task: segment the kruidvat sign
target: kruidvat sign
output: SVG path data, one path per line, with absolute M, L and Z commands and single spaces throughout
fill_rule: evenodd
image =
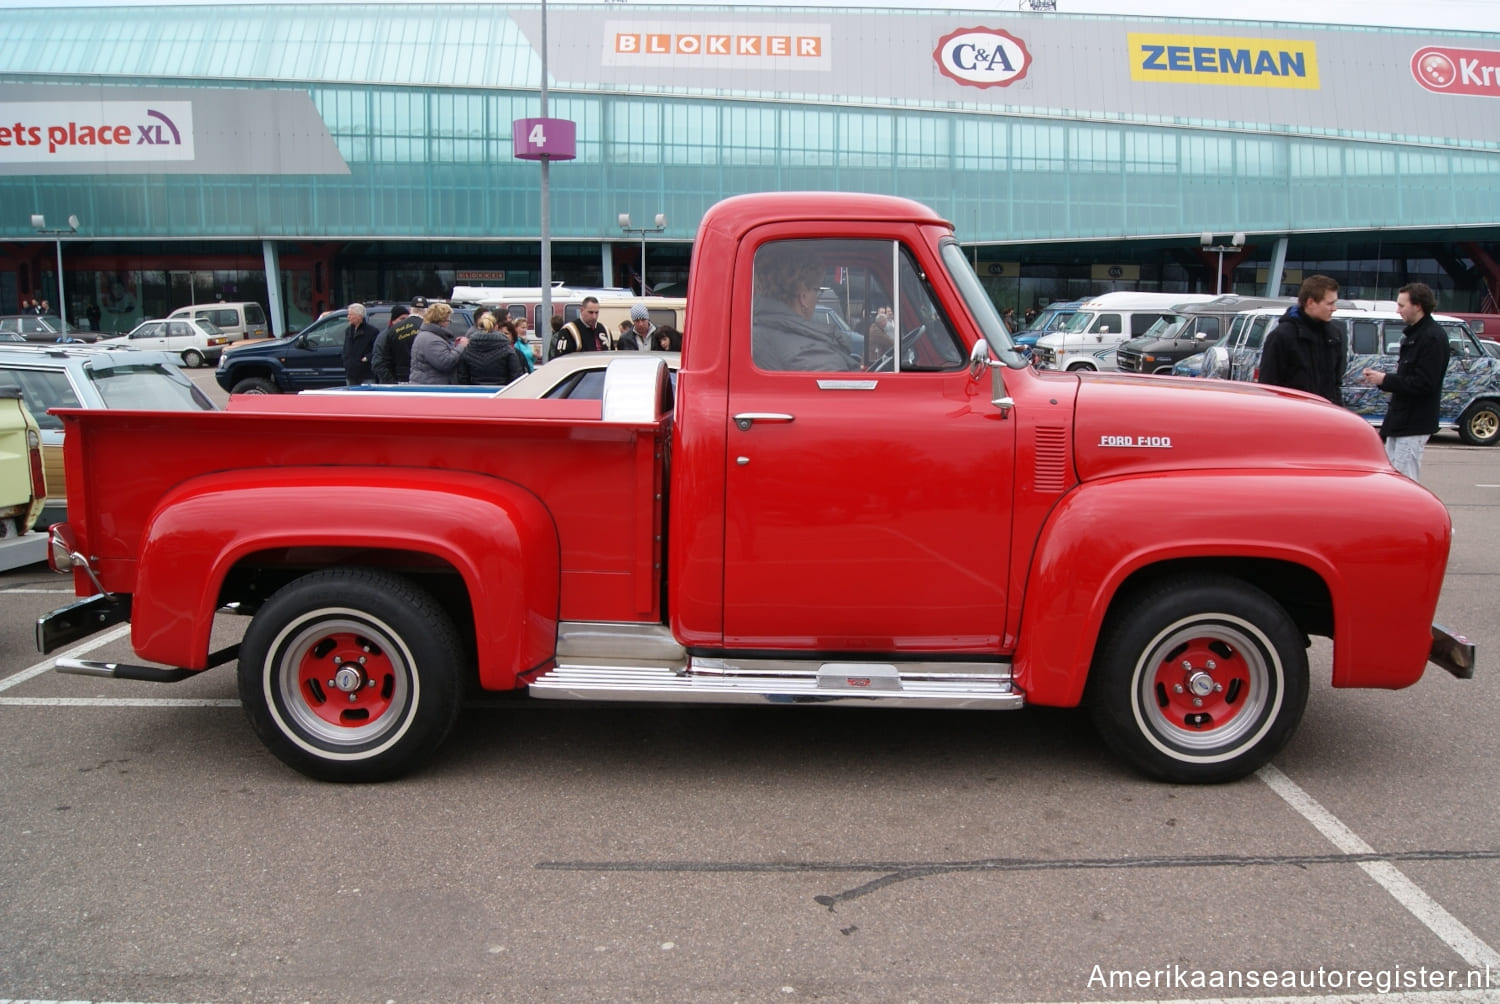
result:
M 1316 90 L 1320 88 L 1316 46 L 1314 42 L 1231 37 L 1131 33 L 1127 34 L 1132 80 L 1142 81 Z
M 0 163 L 35 163 L 132 162 L 190 161 L 194 160 L 193 103 L 184 101 L 43 101 L 0 104 Z
M 1007 31 L 980 27 L 958 29 L 940 38 L 932 55 L 943 74 L 963 85 L 983 88 L 1009 85 L 1025 77 L 1031 63 L 1031 55 L 1024 42 Z
M 1411 73 L 1421 86 L 1435 93 L 1479 96 L 1500 97 L 1500 51 L 1480 50 L 1433 46 L 1427 46 L 1416 51 L 1411 58 Z

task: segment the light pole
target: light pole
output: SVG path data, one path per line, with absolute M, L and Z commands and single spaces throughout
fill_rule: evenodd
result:
M 1204 231 L 1200 236 L 1200 245 L 1205 252 L 1215 252 L 1218 256 L 1218 265 L 1216 273 L 1216 283 L 1215 294 L 1219 295 L 1222 291 L 1223 268 L 1224 254 L 1229 253 L 1237 253 L 1241 252 L 1246 242 L 1246 233 L 1238 232 L 1232 235 L 1229 245 L 1220 245 L 1215 243 L 1215 235 Z
M 631 227 L 631 217 L 629 213 L 620 213 L 617 218 L 620 228 L 628 234 L 638 234 L 640 238 L 640 279 L 641 295 L 645 296 L 646 280 L 646 243 L 645 239 L 647 234 L 663 232 L 667 226 L 666 216 L 660 212 L 655 215 L 654 226 L 650 227 Z
M 31 214 L 31 226 L 40 234 L 56 236 L 59 315 L 62 325 L 62 334 L 66 337 L 68 326 L 62 257 L 62 235 L 72 234 L 76 233 L 80 224 L 77 215 L 69 215 L 67 229 L 47 229 L 44 214 Z

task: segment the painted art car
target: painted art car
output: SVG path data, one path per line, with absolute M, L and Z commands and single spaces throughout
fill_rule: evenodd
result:
M 1443 385 L 1439 416 L 1440 428 L 1456 430 L 1463 441 L 1471 445 L 1494 445 L 1500 442 L 1500 359 L 1489 355 L 1463 320 L 1439 313 L 1432 316 L 1449 335 L 1450 358 Z M 1333 313 L 1348 329 L 1349 355 L 1342 387 L 1343 405 L 1377 426 L 1384 420 L 1390 396 L 1360 379 L 1364 368 L 1394 371 L 1405 321 L 1394 312 L 1341 309 Z M 1271 309 L 1241 313 L 1225 339 L 1205 352 L 1204 376 L 1246 381 L 1256 381 L 1265 339 L 1285 312 Z
M 109 350 L 96 346 L 0 346 L 0 387 L 19 387 L 39 427 L 47 488 L 47 501 L 37 525 L 43 527 L 66 517 L 66 489 L 63 459 L 64 426 L 61 419 L 49 411 L 54 408 L 153 410 L 157 411 L 216 410 L 213 402 L 182 373 L 176 354 L 152 350 Z
M 217 362 L 229 340 L 228 336 L 207 318 L 174 317 L 163 320 L 145 320 L 124 336 L 99 340 L 98 345 L 116 348 L 163 350 L 176 355 L 184 366 L 195 368 Z

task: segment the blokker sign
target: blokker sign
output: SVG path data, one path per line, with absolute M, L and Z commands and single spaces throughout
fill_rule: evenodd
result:
M 1412 55 L 1411 72 L 1415 79 L 1427 90 L 1439 93 L 1478 96 L 1500 97 L 1500 51 L 1428 46 L 1418 50 Z
M 132 162 L 188 161 L 194 160 L 192 102 L 81 101 L 0 103 L 0 162 L 21 163 Z

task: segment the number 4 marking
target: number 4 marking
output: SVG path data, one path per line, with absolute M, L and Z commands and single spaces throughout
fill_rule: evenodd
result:
M 533 147 L 538 148 L 544 148 L 546 144 L 546 138 L 543 124 L 539 122 L 533 126 L 528 136 L 528 144 Z

